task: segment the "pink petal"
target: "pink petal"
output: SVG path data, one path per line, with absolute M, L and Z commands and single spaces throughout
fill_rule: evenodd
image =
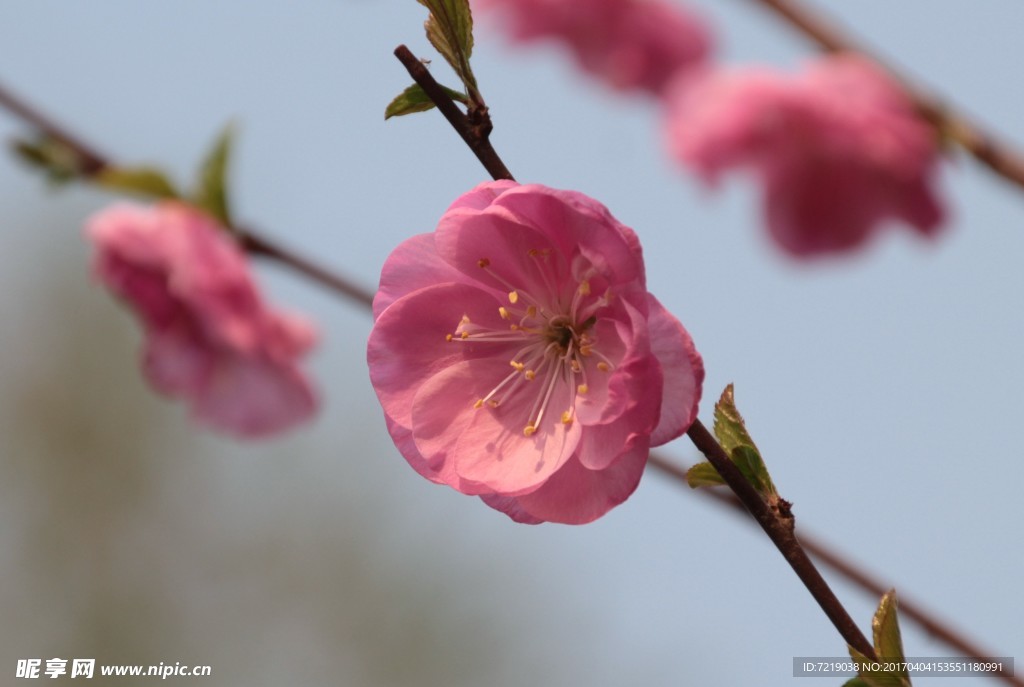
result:
M 390 255 L 386 261 L 382 270 L 379 289 L 373 301 L 373 314 L 375 319 L 394 301 L 419 289 L 442 283 L 466 283 L 470 281 L 459 271 L 445 262 L 438 256 L 435 246 L 434 233 L 415 235 L 400 244 Z
M 604 470 L 592 471 L 585 468 L 574 456 L 541 487 L 535 491 L 515 498 L 513 502 L 483 496 L 485 503 L 505 512 L 519 522 L 547 521 L 568 524 L 583 524 L 593 521 L 624 501 L 633 493 L 638 485 L 648 458 L 649 447 L 646 441 L 641 441 Z
M 660 364 L 664 382 L 660 416 L 656 427 L 650 437 L 651 446 L 659 446 L 681 435 L 687 431 L 697 416 L 704 375 L 703 362 L 690 336 L 682 325 L 654 296 L 649 294 L 649 306 L 648 323 L 652 352 Z

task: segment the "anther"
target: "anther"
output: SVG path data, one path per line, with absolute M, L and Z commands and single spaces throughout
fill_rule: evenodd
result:
M 529 381 L 531 381 L 536 378 L 535 377 L 536 375 L 535 371 L 531 370 L 526 370 L 524 374 L 525 378 Z
M 602 361 L 597 364 L 597 367 L 600 371 L 605 372 L 609 371 L 610 368 L 609 365 L 605 362 Z
M 498 310 L 500 315 L 502 319 L 509 320 L 510 318 L 510 313 L 505 307 L 501 306 Z
M 523 431 L 524 436 L 529 437 L 533 435 L 536 431 L 536 427 L 531 424 L 525 427 Z
M 508 296 L 510 303 L 514 304 L 518 301 L 519 295 L 517 291 L 513 290 L 514 291 L 509 292 Z
M 490 266 L 490 260 L 487 258 L 482 258 L 478 260 L 478 266 L 481 268 L 486 268 Z

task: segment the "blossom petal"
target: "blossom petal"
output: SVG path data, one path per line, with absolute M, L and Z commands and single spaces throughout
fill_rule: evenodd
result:
M 433 233 L 415 235 L 401 243 L 388 258 L 381 275 L 379 289 L 373 301 L 373 314 L 375 319 L 397 299 L 425 287 L 443 283 L 465 283 L 469 281 L 463 274 L 441 259 L 437 254 Z
M 574 456 L 540 488 L 526 495 L 516 497 L 511 500 L 501 500 L 486 496 L 482 497 L 485 503 L 509 514 L 516 521 L 530 523 L 534 520 L 556 522 L 566 524 L 583 524 L 593 521 L 624 501 L 633 493 L 638 485 L 648 458 L 649 448 L 647 440 L 638 442 L 604 470 L 588 470 Z
M 663 378 L 662 402 L 658 423 L 650 438 L 651 446 L 659 446 L 681 435 L 687 431 L 697 416 L 704 375 L 703 362 L 689 334 L 678 320 L 652 295 L 648 294 L 649 305 L 648 326 L 650 332 L 651 350 L 660 364 Z

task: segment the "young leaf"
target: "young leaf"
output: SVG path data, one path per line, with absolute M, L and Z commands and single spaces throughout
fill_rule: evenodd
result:
M 702 462 L 696 464 L 689 469 L 686 474 L 686 478 L 688 485 L 692 488 L 696 488 L 710 486 L 720 486 L 726 484 L 715 468 L 708 462 Z
M 760 453 L 745 427 L 744 421 L 735 404 L 733 384 L 728 384 L 715 406 L 714 417 L 714 432 L 722 446 L 743 473 L 749 482 L 764 496 L 770 499 L 779 496 Z
M 395 116 L 400 116 L 429 110 L 435 106 L 428 96 L 418 84 L 413 84 L 392 100 L 385 110 L 385 119 Z M 467 104 L 469 100 L 464 93 L 442 86 L 441 87 L 453 100 Z
M 194 200 L 195 204 L 217 218 L 226 228 L 231 226 L 227 189 L 226 178 L 234 127 L 229 123 L 219 135 L 201 167 L 198 186 Z
M 149 197 L 164 198 L 178 198 L 179 194 L 172 184 L 160 170 L 149 167 L 125 168 L 111 168 L 103 169 L 94 179 L 101 186 L 117 191 L 123 191 Z
M 897 604 L 895 590 L 890 590 L 882 598 L 879 606 L 872 619 L 873 641 L 875 652 L 879 659 L 879 663 L 892 665 L 897 664 L 901 666 L 899 670 L 891 671 L 872 671 L 860 670 L 858 677 L 867 687 L 910 687 L 911 683 L 909 673 L 902 664 L 905 660 L 896 610 Z M 851 658 L 860 663 L 871 663 L 871 660 L 852 647 L 848 647 Z
M 733 384 L 729 384 L 724 390 L 719 400 L 715 405 L 714 416 L 714 433 L 727 453 L 731 454 L 733 449 L 738 446 L 748 446 L 756 448 L 755 444 L 746 430 L 744 421 L 735 405 Z
M 43 135 L 34 141 L 16 139 L 13 144 L 15 154 L 28 164 L 39 169 L 45 173 L 49 182 L 56 185 L 61 185 L 77 178 L 82 175 L 82 161 L 75 150 L 56 139 Z
M 476 82 L 471 70 L 469 60 L 473 47 L 473 39 L 472 30 L 473 24 L 469 0 L 417 0 L 428 9 L 430 14 L 424 25 L 428 39 L 434 47 L 445 59 L 460 78 L 469 92 L 476 91 Z
M 883 596 L 872 621 L 873 639 L 876 651 L 880 658 L 903 661 L 903 648 L 900 630 L 898 625 L 897 610 L 898 603 L 896 597 L 895 590 L 891 589 Z M 900 671 L 900 676 L 910 678 L 906 671 Z

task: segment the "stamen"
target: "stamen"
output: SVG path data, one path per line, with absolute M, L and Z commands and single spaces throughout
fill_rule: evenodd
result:
M 608 372 L 610 368 L 610 367 L 607 362 L 602 361 L 597 363 L 597 367 L 600 371 L 604 372 Z
M 504 306 L 500 306 L 498 310 L 501 318 L 507 320 L 511 317 L 509 312 Z
M 579 286 L 579 293 L 585 296 L 591 294 L 591 288 L 589 280 L 583 280 Z
M 450 333 L 445 335 L 447 336 L 445 337 L 446 341 L 451 342 L 453 339 L 453 335 Z
M 561 420 L 562 424 L 568 425 L 572 423 L 572 410 L 565 410 L 561 416 Z
M 515 290 L 511 290 L 508 295 L 509 301 L 513 304 L 517 303 L 519 299 L 519 293 Z
M 580 395 L 584 395 L 588 393 L 589 392 L 589 388 L 587 384 L 581 384 L 577 386 L 577 391 Z
M 532 370 L 527 370 L 524 374 L 526 380 L 531 381 L 535 379 L 535 372 Z
M 490 266 L 490 262 L 489 258 L 482 258 L 478 260 L 478 266 L 482 268 L 486 268 Z
M 533 435 L 536 431 L 536 427 L 532 424 L 528 424 L 523 431 L 524 436 L 529 437 Z

